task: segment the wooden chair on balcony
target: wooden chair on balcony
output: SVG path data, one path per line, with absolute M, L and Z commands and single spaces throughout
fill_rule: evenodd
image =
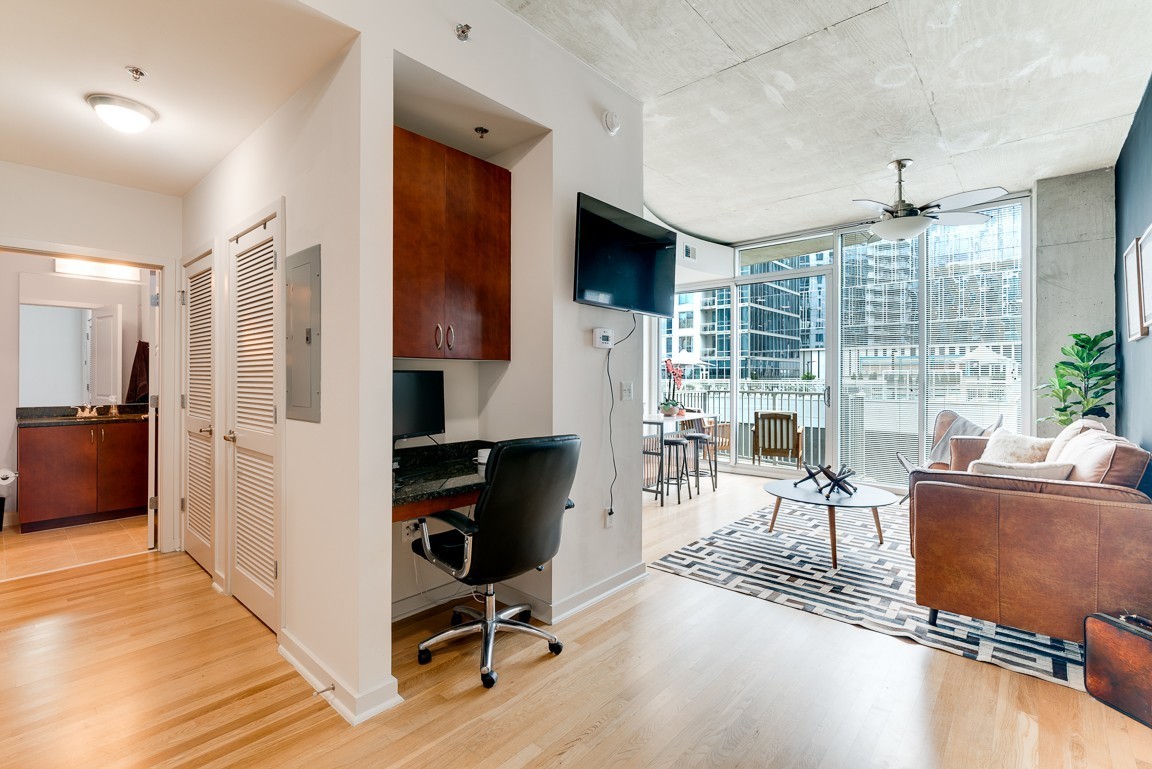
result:
M 789 459 L 795 461 L 795 466 L 799 469 L 803 459 L 803 427 L 798 424 L 798 415 L 794 412 L 770 411 L 757 411 L 754 415 L 752 430 L 752 457 L 755 464 L 764 458 Z

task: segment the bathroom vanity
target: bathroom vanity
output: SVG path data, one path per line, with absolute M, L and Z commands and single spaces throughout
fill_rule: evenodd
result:
M 94 417 L 56 416 L 18 416 L 18 514 L 22 533 L 26 532 L 143 514 L 147 506 L 148 423 L 146 414 L 123 414 L 113 417 L 105 413 Z

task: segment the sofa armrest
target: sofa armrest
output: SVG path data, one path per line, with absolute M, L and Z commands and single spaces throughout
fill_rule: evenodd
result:
M 985 436 L 955 436 L 950 439 L 950 465 L 948 469 L 966 471 L 971 462 L 980 459 L 987 445 L 989 438 Z

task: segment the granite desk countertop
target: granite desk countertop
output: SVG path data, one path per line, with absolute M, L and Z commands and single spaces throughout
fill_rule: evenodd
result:
M 475 458 L 478 449 L 492 447 L 492 441 L 469 441 L 432 446 L 398 449 L 393 456 L 399 466 L 393 473 L 393 490 L 392 499 L 394 507 L 482 489 L 485 484 L 484 467 L 477 464 Z

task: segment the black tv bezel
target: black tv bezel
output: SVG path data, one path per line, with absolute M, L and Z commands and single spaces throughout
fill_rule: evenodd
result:
M 637 313 L 660 318 L 672 318 L 675 311 L 675 278 L 677 239 L 676 231 L 637 216 L 580 191 L 577 195 L 577 207 L 573 277 L 573 301 L 580 304 Z M 589 288 L 581 285 L 581 219 L 585 212 L 637 234 L 651 238 L 655 241 L 666 241 L 670 251 L 671 291 L 669 295 L 668 312 L 663 312 L 653 307 L 641 307 L 618 303 L 596 301 L 581 296 L 581 288 Z
M 443 434 L 446 430 L 446 405 L 444 401 L 444 374 L 443 370 L 427 369 L 393 369 L 393 441 L 419 437 L 425 437 Z M 438 431 L 430 432 L 418 432 L 399 434 L 395 433 L 396 413 L 396 406 L 395 397 L 396 393 L 395 382 L 396 376 L 403 374 L 414 374 L 434 378 L 438 380 L 441 399 L 441 422 Z

